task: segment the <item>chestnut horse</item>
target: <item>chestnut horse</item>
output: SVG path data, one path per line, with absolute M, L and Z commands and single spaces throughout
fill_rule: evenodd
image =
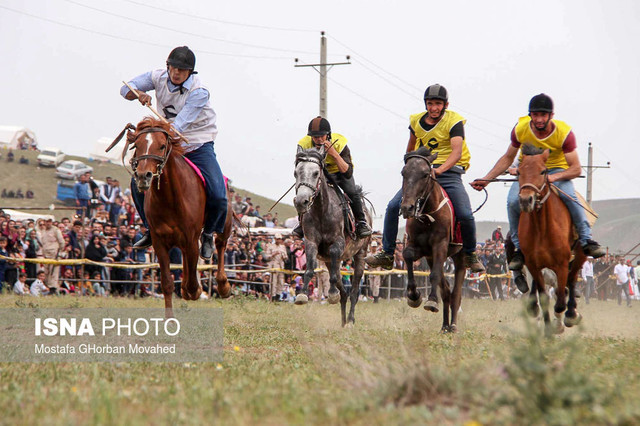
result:
M 187 300 L 197 300 L 203 291 L 198 279 L 197 267 L 199 255 L 198 241 L 205 219 L 205 208 L 206 196 L 203 182 L 192 167 L 185 159 L 179 138 L 167 123 L 147 116 L 135 127 L 129 123 L 114 144 L 127 132 L 127 142 L 123 152 L 124 157 L 130 145 L 135 149 L 133 157 L 130 161 L 135 181 L 139 191 L 145 191 L 144 210 L 147 218 L 152 239 L 152 244 L 160 265 L 162 290 L 164 295 L 166 315 L 172 317 L 172 297 L 174 289 L 173 277 L 170 271 L 169 250 L 176 246 L 182 251 L 183 261 L 182 297 Z M 224 270 L 224 255 L 228 239 L 231 233 L 233 216 L 229 202 L 226 220 L 223 233 L 215 235 L 215 244 L 218 255 L 216 278 L 218 294 L 222 297 L 229 297 L 231 288 Z
M 401 212 L 406 221 L 407 242 L 403 254 L 408 270 L 407 301 L 409 306 L 416 308 L 420 306 L 422 297 L 416 286 L 413 270 L 413 263 L 425 256 L 430 268 L 429 282 L 432 286 L 424 309 L 438 313 L 438 302 L 437 289 L 440 288 L 443 305 L 443 317 L 442 332 L 457 332 L 457 314 L 461 304 L 462 286 L 465 274 L 464 260 L 461 245 L 452 244 L 453 212 L 442 188 L 435 178 L 432 169 L 432 162 L 437 158 L 437 154 L 432 154 L 428 148 L 424 147 L 405 155 L 405 165 L 402 171 L 403 178 Z M 448 256 L 453 259 L 455 268 L 453 289 L 444 275 L 444 264 Z
M 576 279 L 586 258 L 581 246 L 577 242 L 577 238 L 569 211 L 560 197 L 549 182 L 546 162 L 550 151 L 528 145 L 522 145 L 522 159 L 518 168 L 519 200 L 521 211 L 518 232 L 521 249 L 525 259 L 525 264 L 533 277 L 532 288 L 530 293 L 529 310 L 536 317 L 539 310 L 538 295 L 542 306 L 547 335 L 565 331 L 561 320 L 564 312 L 564 326 L 571 327 L 579 323 L 582 317 L 577 311 L 575 292 Z M 545 287 L 543 268 L 551 269 L 557 275 L 556 303 L 554 308 L 556 319 L 555 331 L 551 329 L 550 319 L 548 309 L 549 302 Z M 567 304 L 566 297 L 567 285 L 569 289 L 569 299 Z

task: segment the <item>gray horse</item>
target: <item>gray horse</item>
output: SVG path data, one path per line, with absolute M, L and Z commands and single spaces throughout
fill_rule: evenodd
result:
M 305 238 L 305 245 L 307 264 L 301 293 L 296 296 L 295 304 L 307 304 L 308 283 L 313 278 L 318 258 L 328 264 L 330 276 L 329 303 L 335 304 L 340 300 L 341 305 L 342 325 L 355 322 L 355 306 L 358 300 L 359 284 L 364 272 L 364 260 L 371 237 L 354 240 L 345 234 L 343 212 L 340 200 L 334 190 L 328 186 L 323 170 L 326 153 L 325 147 L 305 149 L 299 146 L 297 154 L 294 175 L 296 179 L 296 193 L 294 204 L 300 216 Z M 353 259 L 354 270 L 351 289 L 349 296 L 343 286 L 340 274 L 340 261 Z M 346 305 L 348 296 L 352 302 L 348 318 L 346 314 Z M 371 214 L 365 209 L 366 220 L 371 226 Z

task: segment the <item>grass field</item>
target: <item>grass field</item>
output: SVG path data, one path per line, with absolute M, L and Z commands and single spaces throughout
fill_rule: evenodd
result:
M 639 310 L 640 304 L 630 309 L 610 301 L 581 306 L 584 324 L 550 340 L 542 338 L 535 320 L 523 318 L 520 301 L 464 300 L 458 334 L 440 335 L 441 315 L 409 308 L 402 301 L 359 302 L 355 327 L 344 329 L 339 326 L 339 306 L 319 305 L 297 306 L 242 299 L 188 302 L 198 308 L 224 309 L 224 361 L 220 363 L 179 364 L 165 363 L 98 363 L 0 364 L 0 423 L 11 424 L 331 424 L 637 424 L 640 420 Z M 59 298 L 25 299 L 40 307 L 160 307 L 160 300 Z M 0 296 L 0 307 L 15 307 L 18 297 Z

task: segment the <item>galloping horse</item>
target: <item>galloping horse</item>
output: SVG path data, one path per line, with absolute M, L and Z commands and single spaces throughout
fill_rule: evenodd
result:
M 130 145 L 135 149 L 133 157 L 130 161 L 135 181 L 139 191 L 146 191 L 144 209 L 150 228 L 154 250 L 160 263 L 161 283 L 167 316 L 172 316 L 172 298 L 174 283 L 170 270 L 169 251 L 172 247 L 178 247 L 183 253 L 182 297 L 187 300 L 198 300 L 203 290 L 198 280 L 197 265 L 199 256 L 198 241 L 204 223 L 206 197 L 203 183 L 191 165 L 185 160 L 179 138 L 167 123 L 148 117 L 135 127 L 131 124 L 127 125 L 115 143 L 127 132 L 127 142 L 123 152 L 123 159 Z M 231 233 L 233 215 L 229 203 L 223 234 L 216 234 L 215 241 L 218 258 L 216 277 L 218 294 L 222 297 L 228 297 L 231 289 L 224 270 L 224 257 L 227 241 Z
M 408 271 L 407 302 L 409 306 L 416 308 L 420 306 L 422 297 L 416 286 L 412 264 L 424 256 L 429 264 L 431 290 L 424 308 L 433 312 L 438 312 L 438 303 L 437 288 L 440 288 L 443 305 L 443 317 L 442 332 L 455 332 L 457 328 L 457 314 L 461 303 L 462 285 L 465 274 L 464 258 L 461 250 L 462 246 L 457 244 L 451 244 L 454 215 L 447 197 L 433 174 L 432 164 L 438 154 L 433 154 L 426 146 L 405 155 L 405 165 L 402 171 L 403 178 L 401 212 L 406 221 L 407 244 L 403 252 Z M 454 260 L 455 272 L 452 290 L 444 274 L 444 264 L 448 256 Z
M 349 235 L 345 235 L 344 226 L 343 211 L 340 200 L 334 189 L 330 188 L 323 171 L 326 152 L 324 146 L 319 149 L 315 148 L 305 149 L 298 147 L 295 166 L 296 190 L 294 204 L 298 212 L 302 217 L 302 225 L 305 237 L 305 245 L 307 264 L 301 293 L 296 296 L 295 304 L 304 304 L 308 302 L 307 291 L 309 282 L 312 278 L 317 264 L 317 257 L 328 264 L 330 276 L 329 303 L 334 304 L 341 301 L 342 326 L 355 322 L 355 308 L 358 298 L 360 281 L 364 272 L 364 259 L 369 245 L 370 237 L 354 240 Z M 350 295 L 345 291 L 340 275 L 340 261 L 353 259 L 354 271 Z M 346 315 L 346 305 L 349 296 L 351 303 L 348 319 Z M 367 222 L 371 225 L 371 216 L 365 208 Z
M 551 333 L 548 301 L 542 269 L 548 268 L 554 271 L 557 277 L 556 303 L 554 308 L 556 319 L 556 334 L 564 331 L 561 319 L 565 311 L 564 325 L 571 327 L 581 322 L 581 315 L 576 311 L 575 285 L 578 274 L 586 258 L 581 246 L 576 243 L 577 238 L 574 234 L 574 229 L 569 211 L 557 193 L 553 191 L 548 179 L 546 163 L 550 151 L 524 144 L 522 148 L 522 160 L 518 168 L 518 180 L 520 188 L 519 199 L 521 211 L 518 233 L 522 252 L 524 256 L 526 265 L 533 278 L 529 307 L 530 312 L 537 316 L 539 307 L 537 297 L 540 297 L 547 334 Z M 565 291 L 569 286 L 569 300 L 567 304 Z M 570 260 L 573 252 L 574 259 Z

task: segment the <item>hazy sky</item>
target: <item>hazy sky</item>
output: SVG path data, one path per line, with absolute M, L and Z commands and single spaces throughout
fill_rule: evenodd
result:
M 277 199 L 293 182 L 293 163 L 296 142 L 305 134 L 308 122 L 318 114 L 318 75 L 312 68 L 294 68 L 294 57 L 305 63 L 317 63 L 321 29 L 327 32 L 329 61 L 341 62 L 350 54 L 352 65 L 334 67 L 329 73 L 328 117 L 334 130 L 346 135 L 355 161 L 355 179 L 367 190 L 379 216 L 383 214 L 388 200 L 400 188 L 402 159 L 408 138 L 408 115 L 424 110 L 422 95 L 427 85 L 438 82 L 450 91 L 450 108 L 467 117 L 466 134 L 472 157 L 466 183 L 485 174 L 506 149 L 510 131 L 533 95 L 544 91 L 556 101 L 556 118 L 571 124 L 578 139 L 580 159 L 586 166 L 588 141 L 593 144 L 595 165 L 611 162 L 611 168 L 595 171 L 593 199 L 638 198 L 640 179 L 636 173 L 639 157 L 634 125 L 640 115 L 640 62 L 637 45 L 640 40 L 640 2 L 634 1 L 421 1 L 245 1 L 241 2 L 140 0 L 93 1 L 89 0 L 0 0 L 2 125 L 26 126 L 36 132 L 41 146 L 58 146 L 68 153 L 87 155 L 99 137 L 115 137 L 127 122 L 137 123 L 149 110 L 119 97 L 121 81 L 163 66 L 172 47 L 188 44 L 197 54 L 196 68 L 211 93 L 212 104 L 218 115 L 219 134 L 215 146 L 223 171 L 237 186 Z M 489 185 L 489 203 L 475 215 L 480 220 L 506 220 L 506 184 Z M 474 209 L 485 197 L 469 188 Z M 578 191 L 586 193 L 586 180 L 576 180 Z

